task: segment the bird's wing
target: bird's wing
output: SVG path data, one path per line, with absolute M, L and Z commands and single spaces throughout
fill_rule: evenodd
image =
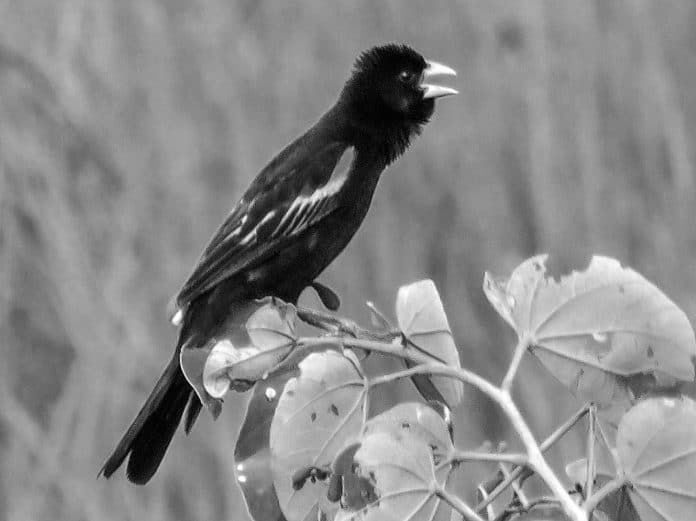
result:
M 318 222 L 338 206 L 338 195 L 348 174 L 337 166 L 347 148 L 339 143 L 331 143 L 307 157 L 306 153 L 297 154 L 291 151 L 285 151 L 262 171 L 213 237 L 175 300 L 180 309 L 224 280 L 257 266 L 270 256 L 282 249 L 285 244 Z

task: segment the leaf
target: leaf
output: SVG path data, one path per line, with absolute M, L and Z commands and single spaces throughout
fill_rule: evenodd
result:
M 692 518 L 696 509 L 696 416 L 696 403 L 688 398 L 649 398 L 635 405 L 620 422 L 617 435 L 617 450 L 620 469 L 632 485 L 628 492 L 632 502 L 642 521 L 679 521 Z
M 357 505 L 361 508 L 356 509 L 353 501 L 343 501 L 346 507 L 339 511 L 334 521 L 444 521 L 450 519 L 450 507 L 437 496 L 436 490 L 443 486 L 448 474 L 444 472 L 436 479 L 431 450 L 427 443 L 407 430 L 397 432 L 389 431 L 372 432 L 363 437 L 354 456 L 354 464 L 349 467 L 358 479 L 352 480 L 344 480 L 344 483 L 357 483 L 361 488 L 357 491 L 349 489 L 343 491 L 345 496 L 362 498 L 365 500 Z
M 635 271 L 621 266 L 615 259 L 595 255 L 584 272 L 575 271 L 557 281 L 546 274 L 547 255 L 541 255 L 527 260 L 517 267 L 507 282 L 496 281 L 487 273 L 484 282 L 484 291 L 494 308 L 516 331 L 520 339 L 532 346 L 532 351 L 553 375 L 581 397 L 604 404 L 629 399 L 636 387 L 642 393 L 650 382 L 658 387 L 670 387 L 678 380 L 693 380 L 696 355 L 696 337 L 684 312 L 656 287 Z M 648 375 L 655 381 L 643 379 L 640 375 Z
M 363 376 L 352 362 L 335 350 L 309 354 L 299 365 L 300 371 L 298 376 L 289 380 L 285 386 L 272 422 L 270 434 L 270 444 L 274 482 L 281 509 L 289 521 L 300 521 L 308 518 L 317 519 L 317 509 L 327 513 L 334 512 L 338 508 L 326 498 L 328 484 L 317 480 L 305 480 L 297 490 L 293 478 L 311 468 L 328 470 L 336 456 L 349 441 L 357 437 L 362 426 L 366 392 Z
M 263 378 L 283 362 L 293 349 L 295 344 L 295 326 L 296 314 L 294 306 L 270 298 L 259 301 L 260 306 L 251 313 L 244 326 L 245 336 L 240 334 L 233 340 L 229 338 L 222 338 L 217 341 L 208 356 L 203 369 L 203 385 L 208 394 L 215 398 L 222 398 L 231 387 L 235 388 L 241 381 L 242 389 L 248 388 L 250 384 Z
M 565 470 L 568 477 L 574 485 L 580 485 L 584 490 L 587 480 L 587 458 L 581 458 L 567 464 Z M 596 476 L 597 480 L 602 479 L 613 479 L 616 474 L 610 461 L 604 459 L 596 461 Z
M 297 317 L 297 312 L 295 306 L 273 298 L 262 299 L 263 306 L 250 316 L 246 323 L 246 329 L 253 344 L 260 350 L 268 351 L 294 345 L 296 338 L 295 330 Z
M 250 399 L 247 404 L 246 413 L 236 442 L 234 455 L 236 479 L 241 490 L 250 516 L 257 521 L 286 521 L 280 508 L 273 482 L 270 447 L 270 435 L 271 423 L 286 382 L 300 373 L 298 367 L 282 371 L 256 384 Z
M 408 340 L 419 349 L 432 357 L 432 363 L 442 363 L 449 366 L 460 367 L 460 359 L 440 297 L 432 280 L 422 280 L 399 289 L 396 302 L 396 314 L 399 327 Z M 413 379 L 420 391 L 427 388 L 431 381 L 437 393 L 426 391 L 424 397 L 428 399 L 443 399 L 450 408 L 454 408 L 461 400 L 463 393 L 463 383 L 447 377 L 432 377 L 420 376 Z
M 395 436 L 405 432 L 429 446 L 432 452 L 435 465 L 449 457 L 454 449 L 447 424 L 439 414 L 429 406 L 421 403 L 408 402 L 399 404 L 372 418 L 365 423 L 362 432 L 362 437 L 379 432 L 388 432 Z
M 226 351 L 234 346 L 251 347 L 251 342 L 246 327 L 247 319 L 265 305 L 266 301 L 250 300 L 234 310 L 218 328 L 217 334 L 204 345 L 191 344 L 185 343 L 180 353 L 180 364 L 185 377 L 201 400 L 216 418 L 221 411 L 221 401 L 218 397 L 224 395 L 229 386 L 229 379 L 223 378 L 220 383 L 213 382 L 215 398 L 209 394 L 205 387 L 205 381 L 206 365 L 215 347 L 222 343 L 220 350 Z M 226 358 L 216 353 L 212 366 L 208 367 L 208 372 L 215 368 L 221 368 L 226 362 Z M 243 385 L 235 384 L 235 390 L 247 390 L 251 384 Z

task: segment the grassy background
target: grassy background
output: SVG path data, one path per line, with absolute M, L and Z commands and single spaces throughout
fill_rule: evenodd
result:
M 367 298 L 389 311 L 398 285 L 426 276 L 434 279 L 441 290 L 466 365 L 489 377 L 501 376 L 512 339 L 480 291 L 483 270 L 505 274 L 524 258 L 540 251 L 553 251 L 562 267 L 581 263 L 591 251 L 617 256 L 657 283 L 693 317 L 696 313 L 694 136 L 696 132 L 696 5 L 689 1 L 430 1 L 273 2 L 258 0 L 0 0 L 0 437 L 0 520 L 216 520 L 245 518 L 233 474 L 232 453 L 242 400 L 229 400 L 224 415 L 215 425 L 205 416 L 189 439 L 178 433 L 161 471 L 145 489 L 129 485 L 121 473 L 111 481 L 95 480 L 97 470 L 151 388 L 176 339 L 164 316 L 165 303 L 178 289 L 207 240 L 249 181 L 275 152 L 314 121 L 334 99 L 357 53 L 375 43 L 400 40 L 457 69 L 459 96 L 440 103 L 434 120 L 406 156 L 385 173 L 369 217 L 353 242 L 322 278 L 342 295 L 345 315 L 364 321 Z M 541 436 L 576 405 L 566 392 L 531 363 L 525 363 L 517 389 L 536 433 Z M 458 438 L 464 446 L 507 437 L 505 422 L 471 391 L 459 409 Z

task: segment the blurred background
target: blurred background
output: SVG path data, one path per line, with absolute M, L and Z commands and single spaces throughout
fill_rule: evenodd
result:
M 185 279 L 204 245 L 255 174 L 283 146 L 309 126 L 333 102 L 357 54 L 374 44 L 399 40 L 457 69 L 459 96 L 439 102 L 435 118 L 405 156 L 384 174 L 368 219 L 350 246 L 321 278 L 343 296 L 343 314 L 368 324 L 365 299 L 391 313 L 397 286 L 427 276 L 438 284 L 466 366 L 492 379 L 501 377 L 514 340 L 480 291 L 484 269 L 504 275 L 529 255 L 550 250 L 561 267 L 581 266 L 592 251 L 620 258 L 660 286 L 693 318 L 696 314 L 695 150 L 696 122 L 696 3 L 689 1 L 427 1 L 273 2 L 261 0 L 1 0 L 0 5 L 0 429 L 0 520 L 207 520 L 246 519 L 233 474 L 232 448 L 244 406 L 243 396 L 229 398 L 218 423 L 204 416 L 188 439 L 178 433 L 159 473 L 146 487 L 133 487 L 120 472 L 110 481 L 95 479 L 98 469 L 142 403 L 171 352 L 177 334 L 165 318 L 166 303 Z M 525 362 L 515 390 L 539 438 L 578 406 L 566 391 L 531 362 Z M 474 447 L 485 439 L 513 439 L 504 420 L 472 390 L 456 412 L 460 445 Z M 559 451 L 579 450 L 580 433 Z

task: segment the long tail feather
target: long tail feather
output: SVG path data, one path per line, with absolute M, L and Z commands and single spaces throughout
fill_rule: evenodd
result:
M 193 393 L 179 366 L 178 349 L 157 382 L 150 395 L 112 454 L 101 469 L 100 474 L 108 479 L 123 463 L 128 456 L 127 476 L 130 481 L 137 484 L 146 484 L 157 470 L 180 422 L 187 405 L 191 399 L 190 411 L 188 415 L 187 432 L 192 427 L 197 415 L 190 413 L 196 410 L 197 398 Z

